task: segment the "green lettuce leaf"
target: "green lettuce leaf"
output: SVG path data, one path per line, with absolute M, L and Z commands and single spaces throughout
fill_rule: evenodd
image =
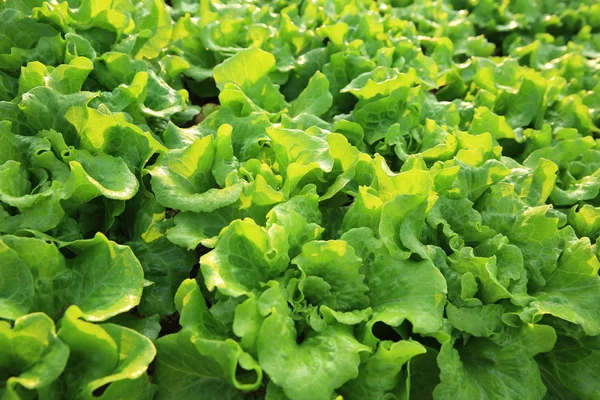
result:
M 335 389 L 341 386 L 346 382 L 358 376 L 358 366 L 360 362 L 360 352 L 370 352 L 370 348 L 357 341 L 351 333 L 350 327 L 339 324 L 330 325 L 325 331 L 308 336 L 298 345 L 297 340 L 297 334 L 290 316 L 273 309 L 262 325 L 257 343 L 259 363 L 275 384 L 283 388 L 284 393 L 291 399 L 329 399 Z M 292 359 L 296 361 L 282 369 L 279 362 L 283 359 Z M 308 384 L 312 387 L 310 391 L 303 390 L 303 386 Z
M 42 313 L 33 313 L 17 318 L 13 326 L 4 321 L 0 321 L 0 362 L 2 383 L 0 387 L 0 394 L 7 399 L 20 399 L 22 395 L 29 397 L 38 395 L 43 396 L 47 386 L 52 384 L 63 372 L 70 354 L 69 346 L 57 336 L 54 323 L 48 316 Z
M 501 346 L 488 339 L 472 338 L 467 345 L 457 350 L 450 342 L 443 344 L 438 358 L 438 364 L 440 368 L 441 383 L 435 388 L 434 397 L 441 399 L 458 397 L 463 398 L 482 397 L 515 399 L 519 398 L 532 399 L 542 398 L 547 391 L 542 381 L 539 368 L 533 357 L 539 353 L 550 351 L 556 340 L 556 333 L 551 327 L 543 325 L 533 325 L 522 328 L 522 332 L 505 345 Z

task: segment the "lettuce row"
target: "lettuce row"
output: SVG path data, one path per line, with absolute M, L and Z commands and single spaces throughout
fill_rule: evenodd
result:
M 238 398 L 298 399 L 489 398 L 494 399 L 593 398 L 598 391 L 596 369 L 600 328 L 600 250 L 600 83 L 600 7 L 593 2 L 396 1 L 210 2 L 205 0 L 81 1 L 5 0 L 0 8 L 0 163 L 0 398 L 121 398 L 137 399 Z

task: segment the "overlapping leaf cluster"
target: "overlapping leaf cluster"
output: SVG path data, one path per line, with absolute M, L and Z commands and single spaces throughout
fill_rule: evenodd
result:
M 594 1 L 514 0 L 269 1 L 147 0 L 4 0 L 0 5 L 0 393 L 2 399 L 319 399 L 474 399 L 596 398 L 600 392 L 600 292 L 599 263 L 600 211 L 600 5 Z

